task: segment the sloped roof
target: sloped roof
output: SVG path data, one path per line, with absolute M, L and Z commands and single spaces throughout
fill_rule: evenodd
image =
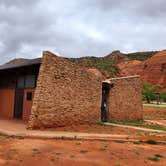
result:
M 34 59 L 29 59 L 25 61 L 20 62 L 13 64 L 5 64 L 0 66 L 0 71 L 10 69 L 18 68 L 28 66 L 34 65 L 41 64 L 41 62 L 42 58 L 36 58 Z

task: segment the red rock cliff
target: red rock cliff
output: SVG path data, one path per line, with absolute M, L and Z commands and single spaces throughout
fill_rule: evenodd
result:
M 166 50 L 164 50 L 159 52 L 147 60 L 140 63 L 132 64 L 124 66 L 126 67 L 121 67 L 122 65 L 120 67 L 121 71 L 120 74 L 121 76 L 136 75 L 134 74 L 140 75 L 142 82 L 149 82 L 154 85 L 166 85 Z

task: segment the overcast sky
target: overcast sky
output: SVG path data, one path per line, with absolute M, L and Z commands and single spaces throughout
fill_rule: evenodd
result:
M 41 56 L 41 52 L 44 50 L 49 50 L 64 56 L 69 57 L 92 56 L 103 56 L 115 50 L 120 50 L 123 52 L 131 52 L 149 50 L 158 50 L 166 48 L 166 0 L 0 0 L 0 63 L 3 63 L 13 58 L 20 57 L 33 58 Z

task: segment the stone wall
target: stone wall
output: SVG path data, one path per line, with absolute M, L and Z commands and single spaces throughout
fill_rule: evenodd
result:
M 108 101 L 108 113 L 109 121 L 124 121 L 139 120 L 143 119 L 143 109 L 142 105 L 141 88 L 141 82 L 139 76 L 129 76 L 131 77 L 126 77 L 116 78 L 110 79 L 109 82 L 114 84 L 114 86 L 110 91 Z
M 32 107 L 30 120 L 29 123 L 29 127 L 33 128 L 54 127 L 72 125 L 81 124 L 94 123 L 100 119 L 101 90 L 101 80 L 93 74 L 89 72 L 84 68 L 72 63 L 65 59 L 57 56 L 51 53 L 46 51 L 47 52 L 43 52 L 43 56 L 42 63 L 40 69 L 35 93 Z

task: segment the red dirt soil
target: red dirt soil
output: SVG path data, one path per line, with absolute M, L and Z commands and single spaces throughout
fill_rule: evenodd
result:
M 138 136 L 144 136 L 151 135 L 155 135 L 155 133 L 151 132 L 137 130 L 129 128 L 118 127 L 112 126 L 108 126 L 92 125 L 79 125 L 75 126 L 72 126 L 62 127 L 50 129 L 48 130 L 55 131 L 61 131 L 76 132 L 91 133 L 106 134 L 123 135 L 132 136 L 130 137 L 134 138 Z
M 148 107 L 144 107 L 144 119 L 149 120 L 164 119 L 166 119 L 166 108 L 162 108 Z
M 139 165 L 146 166 L 150 165 L 153 166 L 162 166 L 166 165 L 166 146 L 164 145 L 135 144 L 133 143 L 122 143 L 102 141 L 84 141 L 54 140 L 20 139 L 9 139 L 1 138 L 0 145 L 0 166 L 52 166 L 56 165 L 57 166 L 109 166 L 141 166 Z M 147 158 L 152 157 L 156 154 L 159 154 L 164 157 L 159 158 L 159 161 L 152 161 Z

